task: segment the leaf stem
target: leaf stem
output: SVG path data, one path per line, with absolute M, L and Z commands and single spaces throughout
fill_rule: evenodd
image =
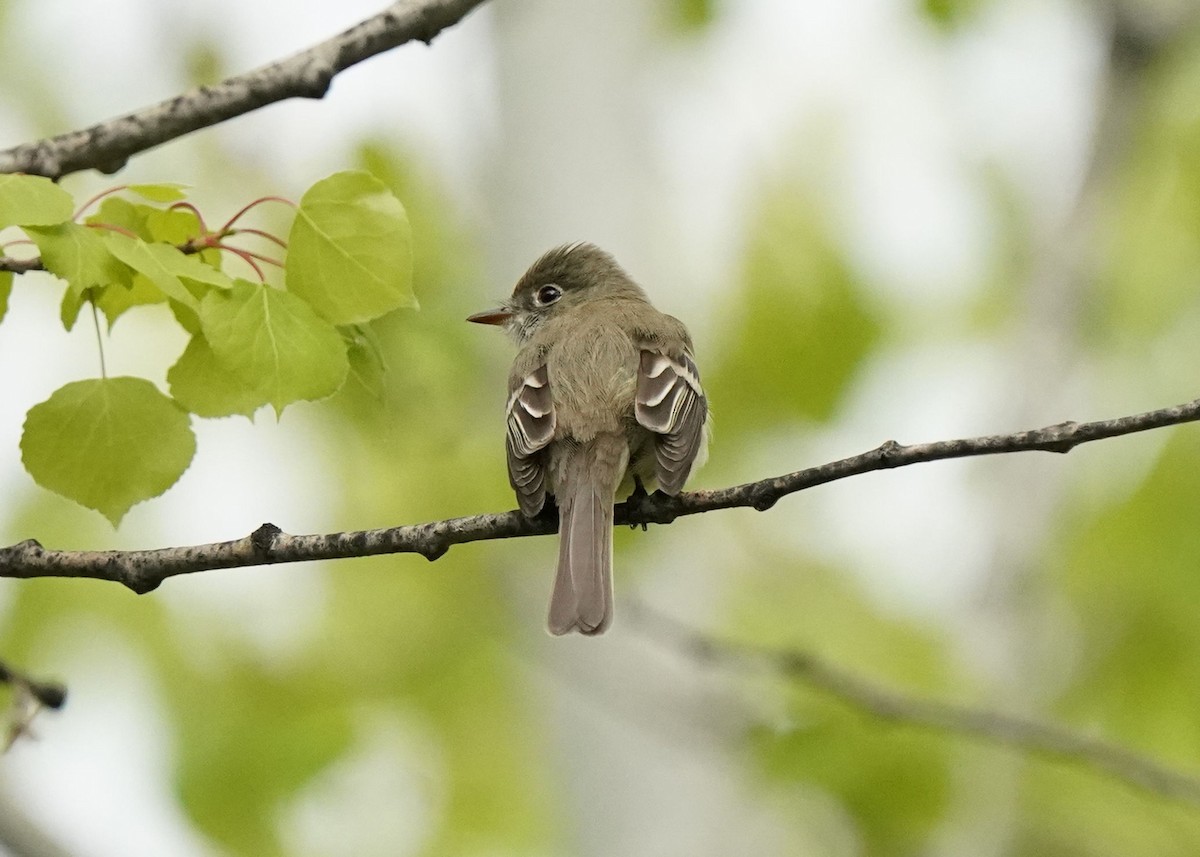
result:
M 266 278 L 264 272 L 254 259 L 252 254 L 246 251 L 227 245 L 218 244 L 212 245 L 219 249 L 231 252 L 240 258 L 254 270 L 258 276 L 261 282 L 266 283 Z
M 95 195 L 82 204 L 75 212 L 72 217 L 72 221 L 78 221 L 85 211 L 100 200 L 108 196 L 121 191 L 127 189 L 129 185 L 119 185 L 103 191 Z
M 197 207 L 192 203 L 185 201 L 178 201 L 168 207 L 167 211 L 173 211 L 177 209 L 184 209 L 189 211 L 196 217 L 202 233 L 207 233 L 207 227 L 203 216 Z
M 256 260 L 270 264 L 280 268 L 284 267 L 283 262 L 279 260 L 254 252 L 220 242 L 209 245 L 219 250 L 231 252 L 251 267 L 257 274 L 261 282 L 265 282 L 266 278 L 263 270 Z
M 91 308 L 99 355 L 101 374 L 102 379 L 107 379 L 105 356 L 103 343 L 98 316 L 98 311 L 95 302 L 89 297 L 89 301 Z
M 229 229 L 223 234 L 226 236 L 232 236 L 240 234 L 252 234 L 272 242 L 284 249 L 287 249 L 288 245 L 286 241 L 266 231 L 254 228 L 242 228 L 238 229 Z
M 252 201 L 244 206 L 229 219 L 217 232 L 223 234 L 228 232 L 237 221 L 252 209 L 257 206 L 269 202 L 276 202 L 281 203 L 296 209 L 296 204 L 289 200 L 278 196 L 267 196 Z
M 280 260 L 251 251 L 222 243 L 215 245 L 220 249 L 228 250 L 235 253 L 243 258 L 250 257 L 269 264 L 282 268 L 284 263 Z
M 94 223 L 86 224 L 87 228 L 102 229 L 119 233 L 131 238 L 137 239 L 140 237 L 134 232 L 127 228 L 113 224 L 101 223 Z

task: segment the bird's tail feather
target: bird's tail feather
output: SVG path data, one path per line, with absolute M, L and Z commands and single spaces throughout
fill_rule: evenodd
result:
M 560 533 L 558 565 L 549 609 L 548 628 L 551 634 L 560 635 L 576 630 L 585 635 L 595 635 L 604 632 L 611 623 L 613 611 L 612 566 L 613 508 L 611 491 L 605 492 L 588 479 L 579 479 L 573 491 L 559 500 L 560 516 Z

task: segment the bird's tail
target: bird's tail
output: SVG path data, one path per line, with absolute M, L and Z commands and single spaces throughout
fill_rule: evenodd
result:
M 613 487 L 599 485 L 585 473 L 577 472 L 568 482 L 568 488 L 558 500 L 560 513 L 560 533 L 558 565 L 549 609 L 548 628 L 551 634 L 560 635 L 576 630 L 585 635 L 601 634 L 611 625 L 613 610 L 612 562 L 613 514 Z

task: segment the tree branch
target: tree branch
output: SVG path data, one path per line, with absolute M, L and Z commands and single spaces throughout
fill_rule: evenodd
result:
M 20 172 L 58 178 L 91 167 L 110 174 L 122 169 L 129 157 L 199 129 L 209 127 L 276 102 L 295 97 L 322 99 L 336 74 L 364 60 L 416 39 L 428 43 L 443 30 L 455 24 L 484 0 L 397 0 L 382 12 L 363 21 L 340 34 L 292 56 L 210 86 L 202 86 L 152 106 L 86 128 L 0 151 L 0 173 Z
M 40 255 L 24 259 L 19 259 L 8 256 L 0 255 L 0 272 L 8 271 L 17 275 L 21 275 L 32 272 L 42 272 L 46 271 L 45 265 Z M 171 245 L 185 255 L 194 255 L 209 249 L 226 250 L 231 249 L 223 245 L 206 243 L 203 239 L 211 236 L 222 240 L 225 236 L 219 233 L 205 233 L 178 244 Z M 261 235 L 275 241 L 280 240 L 262 231 Z
M 0 661 L 0 683 L 8 684 L 35 700 L 39 705 L 56 710 L 61 708 L 65 705 L 67 693 L 66 688 L 58 682 L 35 679 L 22 671 L 10 666 L 6 662 Z
M 202 545 L 133 551 L 67 551 L 47 549 L 32 539 L 0 549 L 0 577 L 21 578 L 52 577 L 90 578 L 118 582 L 139 593 L 150 592 L 171 576 L 226 568 L 416 552 L 433 562 L 454 545 L 477 541 L 551 534 L 558 530 L 557 519 L 552 506 L 532 520 L 515 510 L 391 528 L 309 535 L 288 535 L 269 522 L 239 540 Z M 1067 422 L 1036 430 L 905 446 L 889 440 L 870 452 L 793 473 L 723 489 L 685 493 L 672 498 L 659 493 L 630 499 L 615 506 L 616 525 L 668 524 L 680 517 L 726 508 L 749 507 L 765 512 L 784 496 L 818 485 L 868 472 L 944 459 L 1032 451 L 1066 452 L 1083 443 L 1200 420 L 1200 399 L 1188 403 L 1136 415 L 1086 423 Z
M 1182 772 L 1119 745 L 1056 725 L 987 709 L 920 698 L 884 686 L 831 663 L 809 652 L 761 648 L 708 637 L 660 614 L 641 608 L 645 620 L 638 625 L 649 635 L 697 661 L 716 665 L 758 668 L 803 683 L 867 715 L 894 723 L 940 733 L 950 733 L 1088 766 L 1132 786 L 1158 796 L 1200 806 L 1200 776 Z
M 0 271 L 7 271 L 19 275 L 35 271 L 44 271 L 45 267 L 39 255 L 29 259 L 18 259 L 6 256 L 0 256 Z
M 14 689 L 10 705 L 2 749 L 5 753 L 17 741 L 24 737 L 32 735 L 32 724 L 36 717 L 46 708 L 57 710 L 65 706 L 68 690 L 58 682 L 38 680 L 0 660 L 0 683 L 6 683 Z

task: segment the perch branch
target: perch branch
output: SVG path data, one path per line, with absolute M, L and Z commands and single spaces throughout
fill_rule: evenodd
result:
M 435 561 L 452 546 L 477 541 L 541 535 L 557 532 L 558 523 L 552 509 L 530 520 L 517 511 L 478 515 L 414 525 L 330 534 L 290 535 L 269 522 L 242 539 L 204 545 L 128 551 L 68 551 L 48 549 L 31 539 L 0 549 L 0 577 L 22 578 L 53 577 L 91 578 L 118 582 L 139 593 L 151 592 L 167 578 L 177 575 L 224 568 L 414 552 Z M 616 525 L 669 524 L 679 517 L 735 507 L 750 507 L 764 512 L 784 496 L 822 484 L 868 472 L 944 459 L 1032 451 L 1066 452 L 1083 443 L 1200 420 L 1200 399 L 1188 403 L 1136 415 L 1086 423 L 1067 422 L 1035 430 L 906 446 L 890 441 L 859 455 L 777 477 L 723 489 L 685 493 L 672 498 L 659 493 L 631 499 L 615 506 Z
M 428 43 L 443 30 L 455 24 L 484 0 L 398 0 L 384 10 L 333 37 L 292 56 L 210 86 L 201 86 L 156 104 L 85 128 L 0 151 L 0 173 L 30 173 L 55 179 L 91 167 L 107 174 L 120 170 L 131 156 L 202 128 L 209 127 L 276 102 L 295 97 L 322 99 L 336 74 L 364 60 L 416 39 Z
M 921 698 L 881 685 L 805 651 L 770 649 L 711 638 L 659 613 L 642 608 L 643 618 L 639 625 L 648 635 L 699 662 L 722 666 L 757 668 L 805 684 L 869 716 L 892 723 L 942 733 L 951 733 L 1091 767 L 1125 783 L 1161 797 L 1200 806 L 1200 777 L 1179 771 L 1121 746 L 1053 724 L 988 709 Z

